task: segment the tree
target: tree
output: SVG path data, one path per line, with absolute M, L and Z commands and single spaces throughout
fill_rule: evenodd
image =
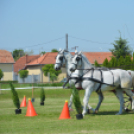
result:
M 125 65 L 125 61 L 122 55 L 118 60 L 118 67 L 122 67 L 120 68 L 124 69 L 123 65 L 124 66 Z
M 39 53 L 42 54 L 43 54 L 43 55 L 47 52 L 43 51 Z
M 116 39 L 114 44 L 113 42 L 114 49 L 109 49 L 116 58 L 119 59 L 122 55 L 125 59 L 126 56 L 131 55 L 132 51 L 127 44 L 128 43 L 126 39 L 122 39 L 120 35 L 120 37 L 117 41 Z
M 20 70 L 19 73 L 21 79 L 22 77 L 23 81 L 23 84 L 25 82 L 24 79 L 24 77 L 25 79 L 28 75 L 28 71 L 26 70 Z
M 125 70 L 131 70 L 132 68 L 132 64 L 131 66 L 132 63 L 131 56 L 126 56 L 125 59 Z
M 33 55 L 34 53 L 34 51 L 32 50 L 28 51 L 25 51 L 25 55 Z
M 58 50 L 56 49 L 52 49 L 51 52 L 58 52 Z
M 21 113 L 20 107 L 20 103 L 17 91 L 15 89 L 12 83 L 10 83 L 10 84 L 12 95 L 13 102 L 17 109 L 19 109 L 17 111 L 20 110 L 18 111 L 20 111 Z
M 12 53 L 13 57 L 15 61 L 19 59 L 21 57 L 25 55 L 25 54 L 24 50 L 20 49 L 15 49 Z
M 117 67 L 117 59 L 116 58 L 112 56 L 109 62 L 109 67 L 112 68 Z
M 57 71 L 54 69 L 54 65 L 52 64 L 49 64 L 45 65 L 42 69 L 44 73 L 45 76 L 49 75 L 47 74 L 50 73 L 50 79 L 52 82 L 57 79 L 58 76 L 61 72 L 61 70 Z
M 0 68 L 0 81 L 4 75 L 2 70 Z
M 96 59 L 94 65 L 96 67 L 100 67 L 100 66 L 97 61 Z
M 103 63 L 102 65 L 105 67 L 109 67 L 109 63 L 107 58 L 106 58 Z

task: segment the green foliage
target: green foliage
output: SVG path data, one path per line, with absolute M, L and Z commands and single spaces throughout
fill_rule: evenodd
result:
M 117 40 L 115 40 L 114 44 L 113 42 L 114 49 L 109 49 L 116 58 L 119 59 L 122 55 L 124 58 L 128 55 L 131 55 L 132 51 L 127 44 L 128 43 L 126 39 L 122 39 L 121 37 Z
M 100 67 L 100 66 L 97 61 L 96 59 L 94 65 L 96 67 Z
M 43 55 L 47 52 L 43 51 L 39 54 L 43 54 Z
M 12 54 L 15 61 L 19 59 L 21 57 L 25 55 L 24 50 L 20 49 L 15 49 Z
M 73 102 L 75 107 L 78 114 L 82 114 L 82 106 L 79 95 L 78 90 L 74 87 L 72 91 L 73 97 Z
M 13 102 L 17 109 L 18 108 L 19 110 L 20 106 L 20 103 L 17 91 L 15 89 L 12 83 L 10 83 L 10 84 L 12 95 Z
M 24 83 L 24 77 L 25 79 L 28 75 L 28 71 L 26 70 L 20 70 L 19 73 L 21 79 L 22 77 Z
M 0 68 L 0 81 L 4 75 L 2 70 Z
M 125 61 L 122 55 L 118 60 L 118 67 L 122 67 L 120 68 L 124 69 Z
M 109 62 L 109 68 L 112 68 L 117 67 L 117 59 L 115 57 L 111 57 L 110 61 Z
M 61 72 L 61 70 L 57 71 L 54 69 L 54 65 L 52 64 L 49 64 L 45 65 L 42 69 L 44 73 L 45 76 L 47 76 L 49 72 L 50 76 L 50 79 L 52 82 L 57 79 L 57 77 Z
M 125 60 L 125 70 L 131 70 L 132 66 L 132 63 L 131 56 L 126 56 L 124 60 Z
M 40 97 L 40 101 L 43 102 L 45 101 L 45 92 L 43 88 L 41 88 Z
M 56 49 L 52 49 L 51 52 L 58 52 L 58 50 Z
M 109 63 L 107 58 L 106 58 L 103 63 L 102 66 L 107 67 L 109 67 Z
M 50 79 L 53 83 L 56 79 L 57 81 L 57 77 L 56 74 L 52 73 L 50 73 Z

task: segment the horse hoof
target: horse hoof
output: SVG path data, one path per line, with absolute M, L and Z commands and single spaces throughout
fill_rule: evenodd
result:
M 121 113 L 117 113 L 114 115 L 121 115 Z
M 90 109 L 87 109 L 87 113 L 90 114 Z
M 98 110 L 95 110 L 95 114 L 99 113 L 98 112 Z

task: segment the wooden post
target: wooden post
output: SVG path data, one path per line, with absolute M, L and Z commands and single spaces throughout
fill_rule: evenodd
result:
M 66 36 L 66 50 L 68 50 L 68 34 L 66 34 L 65 38 Z
M 33 82 L 32 84 L 32 98 L 31 102 L 34 102 L 35 101 L 34 96 L 34 91 Z
M 1 93 L 1 82 L 0 84 L 0 95 Z

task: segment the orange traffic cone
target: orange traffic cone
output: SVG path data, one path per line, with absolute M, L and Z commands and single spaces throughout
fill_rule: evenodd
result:
M 65 103 L 63 109 L 59 118 L 60 119 L 70 119 L 70 115 L 68 105 L 68 101 L 65 101 Z
M 21 103 L 20 107 L 26 107 L 26 97 L 25 95 Z
M 30 98 L 29 99 L 28 106 L 27 107 L 27 111 L 25 116 L 37 116 L 37 114 L 33 106 Z

